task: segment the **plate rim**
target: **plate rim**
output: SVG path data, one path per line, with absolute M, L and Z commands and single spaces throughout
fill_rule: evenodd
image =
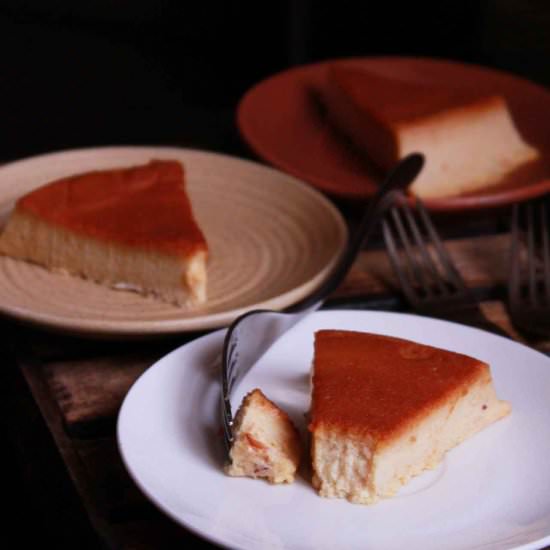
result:
M 224 153 L 196 148 L 157 144 L 153 145 L 107 145 L 69 149 L 48 152 L 16 160 L 0 165 L 0 177 L 11 170 L 23 170 L 26 164 L 53 161 L 59 157 L 100 154 L 157 151 L 161 154 L 171 151 L 175 154 L 196 154 L 259 169 L 285 179 L 288 183 L 316 200 L 329 213 L 341 240 L 342 248 L 313 278 L 278 295 L 262 301 L 229 310 L 192 317 L 145 321 L 128 319 L 123 321 L 99 319 L 95 320 L 83 319 L 69 319 L 64 316 L 39 312 L 15 306 L 9 307 L 0 302 L 0 314 L 5 315 L 19 322 L 63 333 L 103 338 L 116 337 L 126 338 L 141 337 L 150 337 L 214 329 L 225 326 L 241 314 L 253 309 L 262 308 L 282 309 L 300 300 L 310 290 L 318 287 L 328 275 L 342 253 L 349 234 L 346 222 L 335 204 L 319 190 L 312 187 L 295 176 L 261 162 Z M 15 200 L 25 193 L 15 194 Z
M 249 124 L 246 113 L 250 99 L 263 87 L 284 78 L 292 78 L 308 72 L 319 71 L 330 63 L 339 62 L 346 63 L 368 61 L 380 62 L 403 61 L 435 62 L 466 69 L 485 71 L 515 81 L 547 95 L 550 101 L 550 90 L 539 84 L 520 75 L 499 68 L 453 59 L 408 55 L 374 55 L 372 56 L 355 56 L 337 57 L 304 64 L 279 71 L 253 84 L 241 97 L 237 105 L 236 121 L 239 132 L 243 139 L 259 158 L 282 170 L 287 172 L 332 196 L 348 200 L 359 199 L 367 199 L 373 194 L 358 190 L 348 189 L 338 191 L 332 186 L 328 186 L 322 176 L 302 170 L 261 146 L 256 139 L 250 139 Z M 424 202 L 429 209 L 438 212 L 462 212 L 503 207 L 519 201 L 534 198 L 550 191 L 550 173 L 540 181 L 509 189 L 490 191 L 486 194 L 477 196 L 467 196 L 447 197 L 439 199 L 426 199 Z
M 160 510 L 178 524 L 203 539 L 228 548 L 234 548 L 220 536 L 214 536 L 208 531 L 202 531 L 194 525 L 186 522 L 182 517 L 168 509 L 157 496 L 153 495 L 139 476 L 132 468 L 129 457 L 125 452 L 123 440 L 124 436 L 122 428 L 124 417 L 133 397 L 132 393 L 150 376 L 154 376 L 155 369 L 162 368 L 163 364 L 189 347 L 209 344 L 208 340 L 223 342 L 222 336 L 228 329 L 221 329 L 201 336 L 174 349 L 156 361 L 139 377 L 134 382 L 127 392 L 119 411 L 116 424 L 116 441 L 118 450 L 127 472 L 147 499 L 151 500 Z M 513 344 L 523 349 L 528 353 L 534 354 L 543 358 L 545 362 L 550 362 L 549 356 L 518 341 L 485 331 L 479 328 L 447 320 L 421 316 L 414 313 L 372 310 L 327 309 L 314 311 L 311 315 L 341 313 L 353 316 L 376 316 L 381 314 L 390 318 L 401 317 L 416 321 L 420 317 L 424 320 L 438 324 L 442 326 L 448 325 L 462 327 L 474 333 L 483 333 L 492 338 L 509 340 Z M 550 533 L 542 538 L 515 546 L 509 548 L 516 550 L 524 550 L 540 548 L 545 544 L 550 543 Z M 464 550 L 476 550 L 479 546 L 466 546 Z M 485 544 L 498 544 L 498 539 L 494 543 L 490 541 Z M 163 368 L 173 368 L 169 365 Z

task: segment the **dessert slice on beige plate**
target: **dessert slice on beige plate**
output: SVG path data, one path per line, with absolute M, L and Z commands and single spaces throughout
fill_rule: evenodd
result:
M 263 478 L 272 483 L 290 483 L 294 481 L 296 472 L 300 461 L 301 449 L 299 434 L 288 415 L 267 398 L 259 389 L 255 389 L 245 397 L 236 415 L 233 428 L 234 432 L 234 442 L 231 449 L 230 456 L 231 462 L 225 468 L 226 473 L 232 476 L 245 476 L 255 478 Z
M 515 126 L 505 99 L 497 94 L 484 96 L 474 88 L 455 87 L 452 82 L 446 87 L 437 87 L 389 78 L 364 70 L 335 63 L 329 66 L 325 86 L 322 91 L 329 117 L 340 130 L 344 133 L 382 169 L 389 170 L 402 157 L 412 152 L 422 152 L 426 157 L 426 163 L 422 172 L 412 185 L 412 191 L 424 198 L 451 196 L 486 188 L 498 184 L 503 177 L 522 165 L 536 159 L 539 155 L 536 149 L 524 141 Z
M 324 330 L 316 333 L 315 344 L 311 419 L 313 482 L 321 496 L 346 498 L 353 503 L 369 504 L 393 495 L 414 476 L 437 465 L 447 451 L 510 412 L 510 406 L 496 397 L 488 365 L 472 357 L 396 338 L 352 331 Z
M 183 168 L 179 162 L 157 160 L 141 166 L 90 172 L 58 180 L 41 187 L 19 199 L 0 238 L 0 253 L 19 259 L 34 262 L 47 268 L 81 276 L 105 285 L 137 290 L 179 305 L 188 305 L 204 302 L 206 298 L 206 279 L 207 243 L 194 217 L 189 199 L 186 193 Z

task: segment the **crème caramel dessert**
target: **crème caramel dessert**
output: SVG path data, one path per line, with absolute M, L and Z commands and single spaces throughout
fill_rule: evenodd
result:
M 313 485 L 323 497 L 345 498 L 354 503 L 371 504 L 393 495 L 414 476 L 439 464 L 447 451 L 509 413 L 510 405 L 496 397 L 489 366 L 475 358 L 393 337 L 351 331 L 321 330 L 315 334 L 311 416 L 310 421 Z
M 0 237 L 0 253 L 16 259 L 30 261 L 51 270 L 67 272 L 110 287 L 126 288 L 149 294 L 171 303 L 188 306 L 203 303 L 206 299 L 208 245 L 195 219 L 185 185 L 184 170 L 179 162 L 171 160 L 154 160 L 145 165 L 88 172 L 57 180 L 38 188 L 18 200 Z
M 389 170 L 408 153 L 419 152 L 424 154 L 426 162 L 422 172 L 412 184 L 411 191 L 422 198 L 433 198 L 454 196 L 498 185 L 506 175 L 539 157 L 537 149 L 525 141 L 516 127 L 505 99 L 498 94 L 483 95 L 474 88 L 456 87 L 455 82 L 439 87 L 390 78 L 346 64 L 333 63 L 329 65 L 321 94 L 330 120 L 344 134 L 382 170 Z

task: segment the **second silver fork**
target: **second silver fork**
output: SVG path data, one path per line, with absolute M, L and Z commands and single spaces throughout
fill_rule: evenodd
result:
M 406 299 L 414 311 L 423 315 L 462 322 L 473 325 L 503 336 L 508 336 L 504 331 L 485 317 L 476 299 L 461 277 L 443 243 L 421 200 L 415 197 L 410 199 L 414 206 L 410 205 L 408 197 L 401 194 L 396 197 L 396 203 L 387 213 L 383 221 L 383 234 L 389 258 Z
M 513 205 L 512 218 L 510 268 L 508 287 L 508 301 L 510 316 L 513 324 L 518 330 L 531 336 L 546 337 L 550 334 L 550 195 L 539 199 Z

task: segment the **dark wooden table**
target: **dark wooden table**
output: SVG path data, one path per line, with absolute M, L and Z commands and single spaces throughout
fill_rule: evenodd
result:
M 200 547 L 211 547 L 164 516 L 138 490 L 123 467 L 115 440 L 115 429 L 118 410 L 130 386 L 151 364 L 170 351 L 201 334 L 182 334 L 176 337 L 144 341 L 102 341 L 50 333 L 40 328 L 18 325 L 6 318 L 3 322 L 4 346 L 1 390 L 3 394 L 5 439 L 7 448 L 10 513 L 8 517 L 8 530 L 19 543 L 36 539 L 59 548 L 128 548 L 135 549 L 170 548 L 193 542 Z M 550 352 L 550 341 L 528 341 L 511 328 L 505 306 L 505 292 L 509 238 L 507 230 L 508 211 L 435 216 L 435 221 L 444 234 L 450 252 L 467 282 L 475 291 L 487 316 L 507 331 L 511 337 L 546 352 Z M 362 252 L 343 284 L 328 300 L 326 307 L 377 309 L 403 311 L 407 309 L 379 239 L 371 249 Z M 338 204 L 353 229 L 361 209 L 355 204 Z

